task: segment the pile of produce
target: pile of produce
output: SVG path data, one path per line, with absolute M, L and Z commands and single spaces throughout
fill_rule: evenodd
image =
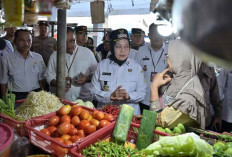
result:
M 177 135 L 186 133 L 186 130 L 183 124 L 181 123 L 180 123 L 172 130 L 168 128 L 156 127 L 156 130 L 167 133 L 171 135 Z
M 160 138 L 160 140 L 150 145 L 145 149 L 144 148 L 141 152 L 146 156 L 152 156 L 156 157 L 163 156 L 175 157 L 182 156 L 203 157 L 212 157 L 214 152 L 213 147 L 206 142 L 195 135 L 183 134 L 184 135 L 172 136 L 168 136 Z
M 91 113 L 90 111 L 84 109 L 80 106 L 74 105 L 72 107 L 69 105 L 65 105 L 59 109 L 58 114 L 49 118 L 48 122 L 49 126 L 41 130 L 40 131 L 48 136 L 54 137 L 56 140 L 64 144 L 71 145 L 76 142 L 88 135 L 93 133 L 98 129 L 102 128 L 110 124 L 113 120 L 113 116 L 109 114 L 105 114 L 101 111 L 95 110 Z
M 232 142 L 222 143 L 224 142 L 218 142 L 214 144 L 213 147 L 215 151 L 214 157 L 215 156 L 216 157 L 231 157 L 232 155 Z
M 118 116 L 120 110 L 120 106 L 112 105 L 105 105 L 102 107 L 102 111 L 106 113 L 111 114 L 116 117 Z
M 136 157 L 134 156 L 140 157 L 141 155 L 137 149 L 133 149 L 130 147 L 126 147 L 125 145 L 121 145 L 111 142 L 106 142 L 102 141 L 104 142 L 99 142 L 94 144 L 87 148 L 83 150 L 82 151 L 82 155 L 86 157 L 100 156 L 101 157 L 122 157 L 131 156 Z
M 58 98 L 54 95 L 50 93 L 43 91 L 39 91 L 41 92 L 30 92 L 30 93 L 27 98 L 15 111 L 16 116 L 23 120 L 27 120 L 30 119 L 34 117 L 41 116 L 54 112 L 60 109 L 63 105 Z
M 83 100 L 79 99 L 72 102 L 73 103 L 74 103 L 80 106 L 83 106 L 94 109 L 95 108 L 92 102 L 88 101 L 84 102 Z

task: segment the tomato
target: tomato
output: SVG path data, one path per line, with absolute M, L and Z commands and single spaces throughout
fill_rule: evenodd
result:
M 73 116 L 79 115 L 81 113 L 82 109 L 82 107 L 78 106 L 74 107 L 72 107 L 71 114 Z
M 90 126 L 90 125 L 89 121 L 85 120 L 82 120 L 79 125 L 79 127 L 82 131 L 83 130 L 88 126 Z
M 114 119 L 113 115 L 109 114 L 106 114 L 104 117 L 104 119 L 110 122 L 112 122 Z
M 89 119 L 88 118 L 90 115 L 89 111 L 85 110 L 82 110 L 80 114 L 80 118 L 83 120 Z
M 45 128 L 39 131 L 47 135 L 48 136 L 50 136 L 50 133 L 48 129 Z
M 71 121 L 71 122 L 73 125 L 78 126 L 80 123 L 80 118 L 78 116 L 74 116 Z
M 72 124 L 69 125 L 71 125 L 71 129 L 76 127 Z
M 59 117 L 57 116 L 53 116 L 49 118 L 48 122 L 50 126 L 54 126 L 58 124 L 59 124 Z
M 54 131 L 53 136 L 54 137 L 60 137 L 61 136 L 59 132 L 58 131 L 58 127 L 56 131 Z
M 92 117 L 95 118 L 96 114 L 96 113 L 100 112 L 98 110 L 94 110 L 93 114 L 92 112 Z
M 91 121 L 92 117 L 93 118 L 90 114 L 89 117 L 86 119 L 89 121 Z
M 67 122 L 69 122 L 70 124 L 71 120 L 70 116 L 66 115 L 63 115 L 60 119 L 60 123 Z
M 72 128 L 71 130 L 70 128 L 69 135 L 73 136 L 73 135 L 77 134 L 78 130 L 76 128 Z
M 94 125 L 89 125 L 91 126 L 87 126 L 84 131 L 86 132 L 84 133 L 90 134 L 96 131 L 96 126 Z
M 96 113 L 95 117 L 97 120 L 101 120 L 104 119 L 104 113 L 100 111 Z
M 74 143 L 70 140 L 64 140 L 64 144 L 68 145 L 69 146 L 73 144 Z
M 99 128 L 101 128 L 106 126 L 110 124 L 110 122 L 106 120 L 101 120 L 99 124 Z
M 71 127 L 70 123 L 68 122 L 65 122 L 61 123 L 58 127 L 58 132 L 62 135 L 66 134 L 70 131 Z
M 70 140 L 74 143 L 75 143 L 81 139 L 81 137 L 79 136 L 71 136 Z
M 52 137 L 57 129 L 55 126 L 50 126 L 47 128 L 50 133 L 50 134 Z
M 60 137 L 64 140 L 68 140 L 72 137 L 70 135 L 66 134 L 64 135 L 63 135 Z
M 55 140 L 63 144 L 64 144 L 64 139 L 60 138 L 54 138 Z
M 69 114 L 71 110 L 71 106 L 69 105 L 65 105 L 61 107 L 58 112 L 59 112 L 60 115 L 68 115 Z
M 84 130 L 78 130 L 76 135 L 81 137 L 81 138 L 85 137 L 85 135 Z
M 95 125 L 97 128 L 99 125 L 99 121 L 96 119 L 91 119 L 90 123 L 91 125 Z

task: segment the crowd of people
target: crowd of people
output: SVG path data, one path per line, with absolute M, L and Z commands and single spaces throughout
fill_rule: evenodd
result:
M 103 42 L 95 50 L 93 38 L 88 37 L 87 26 L 67 27 L 66 52 L 66 81 L 65 96 L 67 100 L 72 101 L 79 99 L 86 101 L 94 101 L 97 108 L 107 104 L 121 105 L 125 103 L 133 107 L 136 115 L 140 115 L 144 109 L 165 113 L 166 112 L 184 117 L 191 125 L 195 125 L 202 128 L 213 129 L 217 131 L 232 131 L 232 100 L 231 96 L 232 76 L 232 72 L 223 68 L 218 68 L 216 74 L 214 68 L 209 66 L 201 61 L 193 52 L 197 50 L 181 40 L 172 40 L 168 43 L 164 42 L 164 37 L 160 35 L 157 29 L 157 25 L 153 23 L 149 27 L 149 31 L 148 35 L 150 42 L 148 43 L 144 41 L 145 33 L 141 28 L 132 28 L 130 37 L 126 29 L 118 29 L 107 33 L 104 37 Z M 56 39 L 52 37 L 48 37 L 48 25 L 47 21 L 39 21 L 39 36 L 33 38 L 30 31 L 26 29 L 5 28 L 6 35 L 0 39 L 0 74 L 1 96 L 4 96 L 11 88 L 17 100 L 26 98 L 29 92 L 34 91 L 46 90 L 56 94 L 57 52 L 56 53 L 57 44 Z

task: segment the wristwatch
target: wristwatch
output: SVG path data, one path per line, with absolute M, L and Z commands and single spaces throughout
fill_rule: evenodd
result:
M 150 110 L 152 110 L 157 112 L 161 112 L 162 110 L 162 108 L 161 108 L 159 100 L 155 100 L 157 101 L 150 101 Z

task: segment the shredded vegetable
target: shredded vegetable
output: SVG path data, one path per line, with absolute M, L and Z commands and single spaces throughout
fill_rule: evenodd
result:
M 27 120 L 34 117 L 40 116 L 54 112 L 60 109 L 63 105 L 58 98 L 54 95 L 50 93 L 43 91 L 39 91 L 41 92 L 31 92 L 28 96 L 26 100 L 15 110 L 16 116 L 24 120 Z

